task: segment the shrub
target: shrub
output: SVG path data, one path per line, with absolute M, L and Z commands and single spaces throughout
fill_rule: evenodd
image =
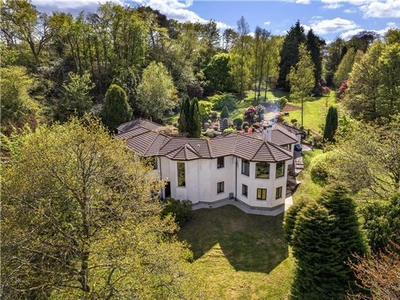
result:
M 310 167 L 310 172 L 312 180 L 316 183 L 322 185 L 326 185 L 328 181 L 329 175 L 330 177 L 330 166 L 334 164 L 336 159 L 336 153 L 332 152 L 329 152 L 325 153 L 315 157 L 312 161 Z
M 241 127 L 243 123 L 243 119 L 241 118 L 236 118 L 233 120 L 233 124 L 238 128 L 242 128 Z
M 230 94 L 223 94 L 221 95 L 215 95 L 211 97 L 207 98 L 213 103 L 213 109 L 216 110 L 221 111 L 225 105 L 230 111 L 233 111 L 237 106 L 237 99 L 234 95 Z
M 226 118 L 230 117 L 229 116 L 229 111 L 227 107 L 228 106 L 224 106 L 221 112 L 221 119 Z
M 187 200 L 182 200 L 182 201 L 172 198 L 168 198 L 164 207 L 161 213 L 161 216 L 164 217 L 170 214 L 174 217 L 176 223 L 180 226 L 182 226 L 192 218 L 192 205 L 191 201 Z
M 231 128 L 228 128 L 224 129 L 223 133 L 227 133 L 236 132 L 236 130 L 235 129 L 230 127 Z

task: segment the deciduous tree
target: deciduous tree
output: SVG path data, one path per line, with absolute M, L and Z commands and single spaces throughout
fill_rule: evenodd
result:
M 291 99 L 292 99 L 301 103 L 301 126 L 304 126 L 304 102 L 310 95 L 315 83 L 314 76 L 314 66 L 309 53 L 306 48 L 304 44 L 299 45 L 299 61 L 291 69 L 287 79 L 290 85 L 291 93 Z
M 175 94 L 175 90 L 172 78 L 165 67 L 162 63 L 151 62 L 143 72 L 142 79 L 137 89 L 137 99 L 139 108 L 143 115 L 147 117 L 150 117 L 156 120 L 162 120 L 164 116 L 170 112 L 177 104 L 177 99 Z
M 172 234 L 176 227 L 169 218 L 160 219 L 161 205 L 151 195 L 160 188 L 160 184 L 123 143 L 112 139 L 99 122 L 87 117 L 81 120 L 75 118 L 64 124 L 38 128 L 35 133 L 28 133 L 10 141 L 8 163 L 3 169 L 2 182 L 1 278 L 2 286 L 1 299 L 40 298 L 75 299 L 164 299 L 201 297 L 193 290 L 193 283 L 189 278 L 187 259 L 191 254 Z

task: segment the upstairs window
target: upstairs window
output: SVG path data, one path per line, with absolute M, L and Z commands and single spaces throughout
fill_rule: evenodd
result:
M 185 163 L 183 162 L 177 162 L 177 168 L 178 182 L 178 186 L 183 186 L 183 188 L 186 184 L 185 179 Z
M 248 160 L 242 159 L 242 168 L 241 173 L 245 175 L 249 176 L 250 172 L 250 162 Z
M 260 163 L 256 163 L 256 178 L 269 179 L 270 177 L 270 164 L 265 162 L 258 162 Z
M 284 176 L 285 164 L 285 162 L 278 162 L 276 165 L 276 178 L 278 178 Z
M 217 168 L 223 168 L 224 166 L 224 157 L 218 157 L 217 160 Z

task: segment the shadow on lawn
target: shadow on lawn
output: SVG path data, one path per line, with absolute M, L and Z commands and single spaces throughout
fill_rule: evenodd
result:
M 284 239 L 283 224 L 283 214 L 276 217 L 271 217 L 246 214 L 233 206 L 228 205 L 220 208 L 210 209 L 203 209 L 194 211 L 193 219 L 183 226 L 178 235 L 181 240 L 185 240 L 189 243 L 194 254 L 194 260 L 199 259 L 215 245 L 219 243 L 224 254 L 230 263 L 236 270 L 269 273 L 284 260 L 288 257 L 288 246 Z

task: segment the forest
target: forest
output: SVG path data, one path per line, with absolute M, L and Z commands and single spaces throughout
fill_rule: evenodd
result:
M 0 298 L 5 299 L 215 299 L 215 295 L 198 273 L 193 271 L 193 255 L 187 243 L 176 238 L 179 227 L 172 214 L 165 214 L 155 192 L 163 184 L 151 175 L 151 162 L 140 160 L 112 135 L 120 124 L 138 118 L 146 118 L 164 125 L 174 126 L 174 133 L 189 137 L 211 138 L 218 133 L 212 127 L 221 119 L 226 131 L 244 131 L 262 121 L 269 108 L 275 113 L 289 103 L 301 108 L 301 120 L 283 120 L 308 132 L 307 139 L 318 147 L 306 168 L 309 180 L 302 183 L 316 189 L 316 193 L 300 193 L 285 215 L 283 230 L 295 262 L 290 291 L 280 299 L 398 299 L 400 276 L 400 112 L 400 29 L 392 28 L 382 37 L 372 31 L 362 31 L 348 40 L 338 38 L 328 43 L 309 29 L 307 33 L 299 21 L 292 25 L 284 36 L 275 36 L 261 26 L 251 30 L 244 17 L 239 18 L 236 29 L 220 30 L 212 19 L 206 23 L 181 23 L 145 6 L 130 7 L 111 3 L 99 4 L 97 11 L 76 14 L 54 11 L 50 14 L 38 11 L 29 0 L 6 0 L 1 3 L 0 55 L 1 135 L 1 280 Z M 324 126 L 317 132 L 307 127 L 305 105 L 330 96 L 335 103 L 325 107 L 322 116 Z

